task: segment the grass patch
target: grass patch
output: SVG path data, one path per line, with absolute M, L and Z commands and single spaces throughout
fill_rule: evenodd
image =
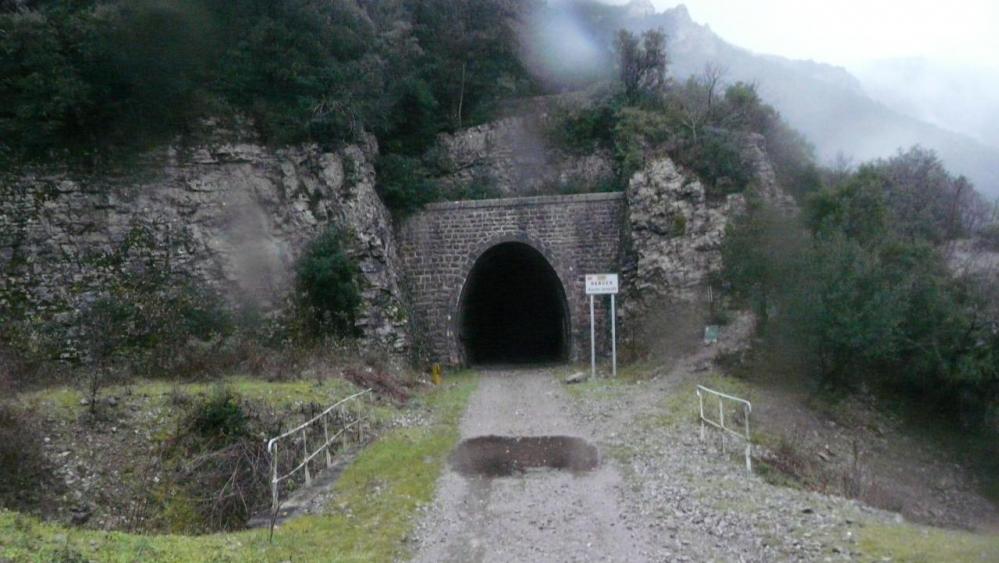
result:
M 982 535 L 959 531 L 937 529 L 914 525 L 880 526 L 863 527 L 860 534 L 860 546 L 865 556 L 873 558 L 889 558 L 894 561 L 907 562 L 930 562 L 945 561 L 954 563 L 967 562 L 999 561 L 999 535 Z
M 458 425 L 468 399 L 477 384 L 477 376 L 466 373 L 449 375 L 446 384 L 428 395 L 414 399 L 412 408 L 426 409 L 431 423 L 424 427 L 392 429 L 366 449 L 343 475 L 334 488 L 336 494 L 328 515 L 303 517 L 289 522 L 275 533 L 273 545 L 268 542 L 268 533 L 260 530 L 196 537 L 174 535 L 151 536 L 70 529 L 12 512 L 0 512 L 0 558 L 15 561 L 40 561 L 65 560 L 67 552 L 102 561 L 331 561 L 387 561 L 406 555 L 405 537 L 410 533 L 418 507 L 432 500 L 436 482 L 448 454 L 459 438 Z
M 619 367 L 618 372 L 618 378 L 623 381 L 628 382 L 639 382 L 649 380 L 656 376 L 656 369 L 654 364 L 647 362 L 638 362 Z
M 699 420 L 699 405 L 696 393 L 697 384 L 714 390 L 752 401 L 754 392 L 750 384 L 735 378 L 718 374 L 710 374 L 698 379 L 685 382 L 673 388 L 663 400 L 657 414 L 650 414 L 640 418 L 637 422 L 644 428 L 664 427 L 671 428 L 684 423 L 696 424 Z M 705 409 L 711 407 L 717 409 L 717 402 L 706 397 L 705 404 Z M 753 429 L 752 434 L 756 443 L 757 432 Z M 732 411 L 726 410 L 727 416 Z
M 246 400 L 256 402 L 275 410 L 288 410 L 311 404 L 326 405 L 332 401 L 357 392 L 359 387 L 341 378 L 327 378 L 320 380 L 303 379 L 274 382 L 247 376 L 236 376 L 206 383 L 177 383 L 161 380 L 136 380 L 126 384 L 109 386 L 101 392 L 103 397 L 115 396 L 121 399 L 138 398 L 148 398 L 155 404 L 167 405 L 172 395 L 176 393 L 192 396 L 207 396 L 216 388 L 223 385 Z M 88 408 L 79 403 L 85 397 L 78 389 L 68 386 L 59 386 L 22 394 L 18 400 L 22 406 L 35 412 L 49 413 L 68 420 L 74 420 Z M 394 409 L 387 406 L 373 405 L 369 413 L 377 424 L 391 419 Z
M 569 395 L 575 399 L 579 399 L 584 397 L 604 399 L 612 399 L 623 394 L 622 386 L 628 384 L 618 379 L 608 379 L 598 378 L 588 380 L 584 382 L 565 386 Z

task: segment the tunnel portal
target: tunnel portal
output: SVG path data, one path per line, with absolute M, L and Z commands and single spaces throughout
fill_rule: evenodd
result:
M 567 361 L 569 353 L 569 322 L 564 288 L 555 271 L 543 255 L 526 243 L 509 242 L 494 246 L 481 255 L 468 275 L 461 303 L 460 332 L 466 362 L 473 364 L 514 364 Z

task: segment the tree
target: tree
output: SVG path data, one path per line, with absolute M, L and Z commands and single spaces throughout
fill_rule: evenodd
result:
M 661 91 L 666 85 L 666 72 L 668 61 L 666 50 L 666 36 L 662 30 L 648 30 L 643 33 L 640 40 L 634 33 L 621 28 L 618 33 L 615 44 L 618 55 L 619 76 L 625 90 L 625 96 L 633 102 L 643 93 L 655 93 Z
M 466 124 L 470 115 L 476 121 L 498 100 L 523 89 L 532 90 L 528 75 L 520 62 L 518 41 L 513 26 L 521 15 L 525 3 L 514 0 L 408 0 L 413 14 L 414 32 L 425 53 L 423 64 L 425 78 L 433 87 L 435 95 L 442 108 L 448 112 L 446 123 L 449 128 L 460 128 Z
M 297 266 L 297 282 L 302 306 L 307 316 L 309 328 L 314 336 L 354 336 L 358 333 L 355 324 L 356 315 L 361 303 L 361 298 L 358 278 L 360 273 L 356 263 L 343 251 L 341 235 L 337 229 L 331 227 L 310 243 Z

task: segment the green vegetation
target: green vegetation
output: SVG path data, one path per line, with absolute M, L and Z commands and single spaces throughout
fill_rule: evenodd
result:
M 72 530 L 12 512 L 0 512 L 0 556 L 15 561 L 57 560 L 69 553 L 85 558 L 106 561 L 305 561 L 320 560 L 385 561 L 406 555 L 404 540 L 411 529 L 419 507 L 432 500 L 436 481 L 448 454 L 458 439 L 458 425 L 469 396 L 477 384 L 476 376 L 468 373 L 449 375 L 445 386 L 413 401 L 413 407 L 426 411 L 432 423 L 416 428 L 400 428 L 389 431 L 363 452 L 341 477 L 334 488 L 334 497 L 326 515 L 301 517 L 279 528 L 270 544 L 267 529 L 196 537 L 173 535 L 153 536 L 108 532 Z
M 342 246 L 342 235 L 332 228 L 325 231 L 307 246 L 297 266 L 297 283 L 302 307 L 309 332 L 314 336 L 357 336 L 355 324 L 356 315 L 361 303 L 358 266 L 344 253 Z
M 584 153 L 600 148 L 609 149 L 615 154 L 619 189 L 624 187 L 633 174 L 643 167 L 648 156 L 664 150 L 678 163 L 697 175 L 705 183 L 709 196 L 718 197 L 747 190 L 756 178 L 756 164 L 752 155 L 753 135 L 760 135 L 762 145 L 774 166 L 778 182 L 797 197 L 803 198 L 821 187 L 821 175 L 809 143 L 787 125 L 773 108 L 763 103 L 753 85 L 740 83 L 724 86 L 721 73 L 709 67 L 703 76 L 695 76 L 680 84 L 672 84 L 660 78 L 635 78 L 622 71 L 621 89 L 600 94 L 590 105 L 580 109 L 563 109 L 548 127 L 548 137 L 559 146 L 576 153 Z M 645 53 L 649 49 L 663 49 L 659 42 L 653 40 L 649 45 L 628 43 L 628 49 L 639 49 L 630 55 L 643 60 L 626 66 L 635 72 L 647 58 L 665 65 L 666 53 Z M 620 57 L 629 57 L 623 50 Z
M 748 400 L 752 402 L 755 398 L 753 388 L 743 381 L 720 374 L 713 373 L 694 381 L 686 381 L 673 390 L 669 394 L 662 402 L 659 414 L 642 419 L 639 424 L 658 427 L 674 427 L 682 423 L 697 423 L 699 419 L 698 405 L 696 395 L 696 387 L 699 385 Z M 705 404 L 716 408 L 717 403 L 706 396 Z M 752 428 L 754 442 L 758 440 L 759 428 Z M 725 415 L 729 416 L 736 412 L 727 410 Z M 735 409 L 735 405 L 726 404 L 727 407 Z M 713 417 L 718 418 L 715 411 Z
M 872 163 L 809 199 L 802 218 L 791 217 L 758 204 L 733 226 L 723 248 L 726 282 L 757 311 L 766 350 L 783 351 L 794 366 L 826 389 L 855 389 L 865 386 L 902 392 L 925 408 L 965 424 L 988 428 L 999 400 L 999 343 L 995 329 L 995 284 L 972 276 L 956 278 L 947 266 L 942 243 L 966 234 L 972 227 L 973 196 L 963 179 L 950 177 L 932 154 L 916 149 L 889 160 Z
M 180 139 L 197 142 L 207 135 L 250 134 L 274 145 L 313 142 L 328 146 L 357 141 L 365 131 L 377 135 L 383 154 L 417 157 L 427 149 L 437 133 L 483 122 L 493 116 L 501 100 L 536 92 L 537 88 L 520 64 L 514 28 L 526 6 L 505 0 L 395 0 L 373 3 L 350 0 L 173 0 L 48 2 L 40 0 L 23 3 L 27 7 L 0 8 L 0 164 L 6 166 L 56 159 L 89 166 L 112 163 L 146 148 Z M 383 186 L 389 203 L 400 208 L 419 204 L 428 194 L 399 192 L 392 184 Z
M 37 496 L 41 488 L 51 485 L 48 475 L 51 470 L 41 447 L 41 437 L 31 423 L 29 418 L 9 405 L 0 402 L 0 506 L 19 508 L 32 508 L 37 501 Z
M 958 563 L 992 561 L 999 559 L 999 536 L 981 535 L 958 531 L 936 529 L 906 524 L 895 526 L 865 526 L 860 532 L 860 547 L 865 555 L 872 558 L 889 558 L 894 561 L 910 563 L 945 561 Z
M 269 381 L 255 377 L 235 376 L 222 378 L 209 382 L 171 382 L 164 380 L 138 380 L 111 385 L 105 389 L 105 395 L 148 399 L 152 408 L 163 407 L 174 402 L 176 397 L 197 398 L 209 397 L 220 385 L 244 400 L 260 404 L 270 409 L 280 411 L 295 410 L 310 404 L 322 405 L 356 392 L 357 387 L 341 378 L 325 378 L 318 380 L 295 379 L 278 381 Z M 78 418 L 87 408 L 79 403 L 85 397 L 78 388 L 70 386 L 54 386 L 40 390 L 21 393 L 16 401 L 26 409 L 35 412 L 46 412 L 69 421 Z M 378 422 L 386 422 L 391 415 L 391 408 L 371 405 L 372 414 Z

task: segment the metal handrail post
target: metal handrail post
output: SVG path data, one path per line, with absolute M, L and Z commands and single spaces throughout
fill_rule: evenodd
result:
M 719 398 L 719 416 L 720 424 L 723 428 L 725 427 L 724 420 L 724 409 L 723 402 L 721 398 Z M 721 450 L 723 454 L 725 451 L 725 436 L 723 432 L 720 436 L 721 438 Z
M 303 428 L 302 432 L 303 450 L 303 460 L 306 483 L 307 486 L 311 484 L 311 475 L 308 463 L 309 461 L 309 453 L 307 443 L 307 434 L 306 429 Z
M 323 420 L 324 438 L 324 446 L 327 468 L 332 467 L 332 460 L 329 445 L 330 439 L 329 441 L 328 422 L 327 417 L 324 416 Z
M 698 398 L 699 402 L 700 424 L 700 439 L 702 442 L 705 438 L 704 406 L 703 401 L 703 396 L 699 388 L 696 391 Z
M 746 467 L 748 472 L 752 472 L 751 457 L 751 442 L 750 438 L 751 436 L 749 422 L 750 407 L 744 405 L 744 411 L 745 431 L 747 438 L 745 451 Z
M 371 393 L 369 388 L 338 401 L 319 414 L 299 425 L 267 441 L 267 450 L 271 458 L 271 483 L 272 507 L 276 515 L 280 505 L 280 483 L 301 471 L 305 473 L 305 482 L 307 486 L 312 485 L 312 470 L 308 464 L 321 454 L 325 454 L 328 469 L 333 466 L 333 453 L 331 446 L 334 441 L 346 445 L 348 438 L 348 434 L 352 433 L 360 439 L 363 437 L 363 421 L 367 418 L 358 413 L 352 422 L 347 422 L 348 418 L 345 414 L 346 404 L 351 401 L 358 401 L 361 396 Z M 303 458 L 301 462 L 284 475 L 279 475 L 278 442 L 286 439 L 293 440 L 301 433 Z M 323 435 L 325 442 L 313 452 L 310 452 L 308 444 L 308 428 L 317 426 L 321 422 L 323 426 Z M 333 413 L 339 413 L 343 427 L 331 436 L 328 428 Z
M 750 430 L 749 417 L 753 407 L 750 402 L 744 399 L 716 391 L 697 384 L 696 391 L 699 403 L 701 440 L 704 440 L 706 425 L 712 425 L 722 430 L 721 437 L 721 450 L 725 451 L 725 433 L 729 433 L 745 440 L 746 444 L 744 451 L 747 471 L 752 472 L 751 456 L 752 452 L 752 443 Z M 743 433 L 725 424 L 724 405 L 725 399 L 740 404 L 743 409 L 744 416 Z M 719 416 L 717 421 L 711 419 L 705 415 L 704 404 L 704 393 L 716 396 L 719 402 Z
M 275 442 L 270 445 L 269 449 L 271 454 L 271 470 L 272 478 L 271 482 L 272 502 L 272 511 L 276 514 L 279 508 L 279 497 L 278 462 L 278 458 L 277 454 L 278 448 L 278 444 Z

